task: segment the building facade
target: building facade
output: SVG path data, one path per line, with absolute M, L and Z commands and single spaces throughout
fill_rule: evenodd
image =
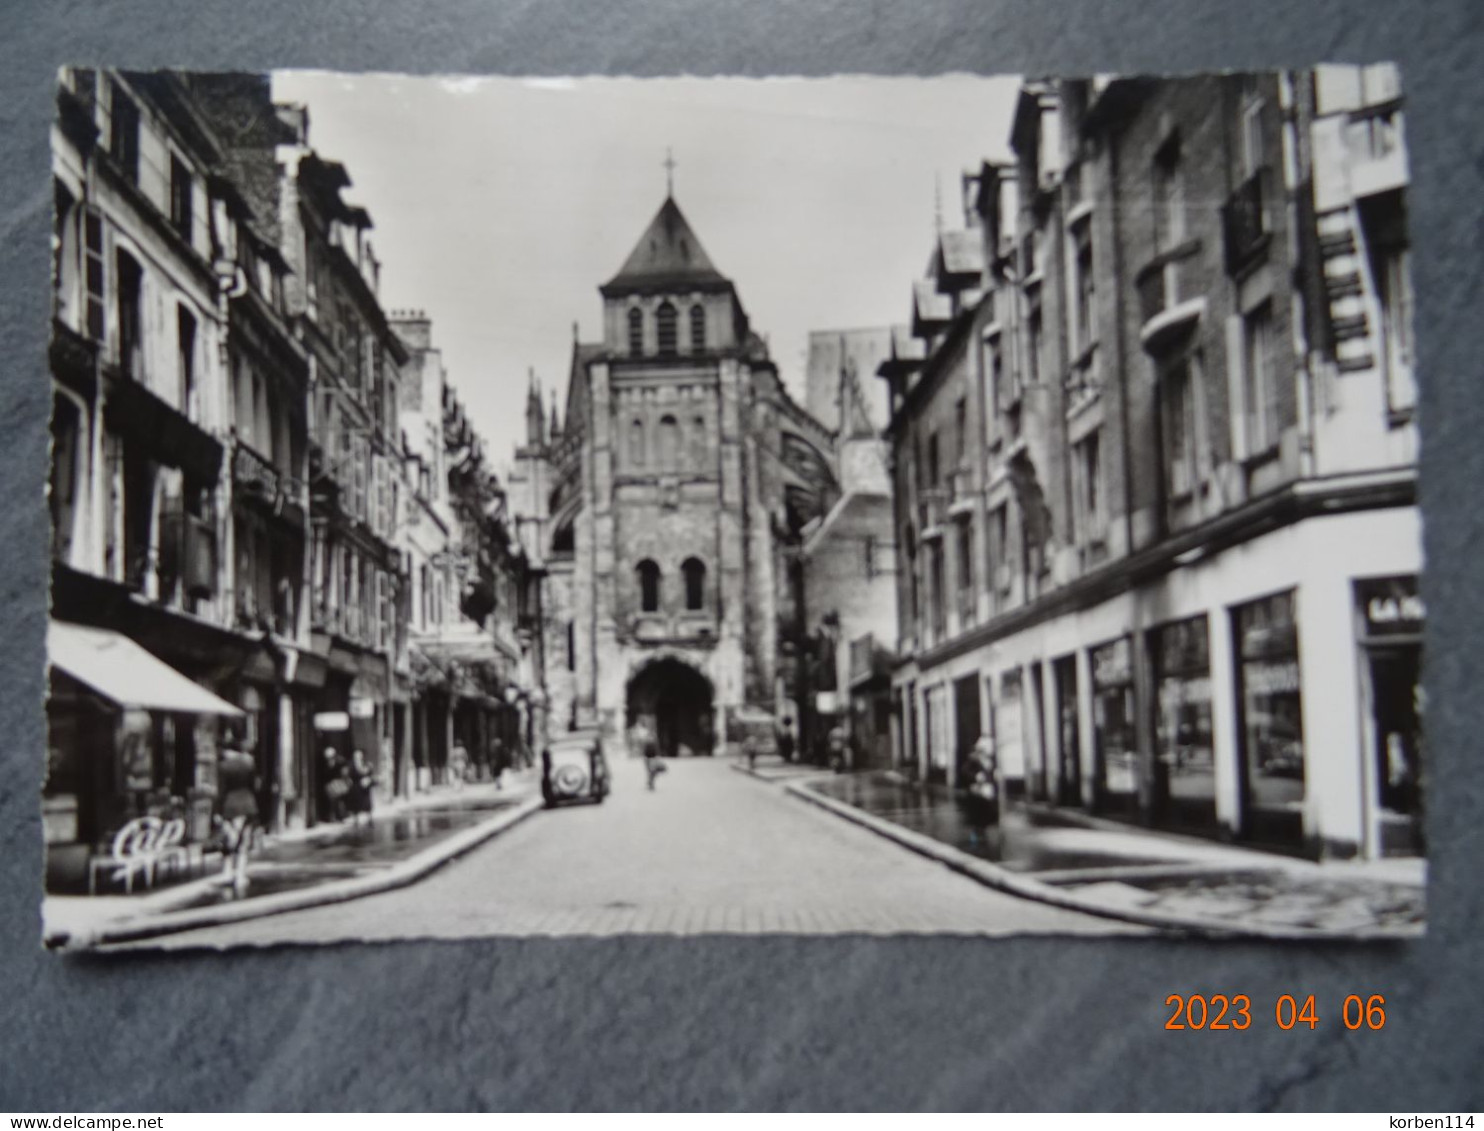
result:
M 613 739 L 641 720 L 652 727 L 665 754 L 711 753 L 746 709 L 778 716 L 785 696 L 779 681 L 780 630 L 795 619 L 787 596 L 785 546 L 838 490 L 830 464 L 831 434 L 789 397 L 730 280 L 716 270 L 673 198 L 667 198 L 616 276 L 602 286 L 603 340 L 575 344 L 564 418 L 545 424 L 538 396 L 512 478 L 518 509 L 528 514 L 527 546 L 546 574 L 547 684 L 551 691 L 553 728 L 599 726 Z
M 364 750 L 383 796 L 404 795 L 439 780 L 450 744 L 462 740 L 485 772 L 516 750 L 541 664 L 531 620 L 533 577 L 515 539 L 501 488 L 431 346 L 428 319 L 383 312 L 368 214 L 343 200 L 348 174 L 310 149 L 306 111 L 274 104 L 267 76 L 67 70 L 62 74 L 53 139 L 55 198 L 50 479 L 53 566 L 46 816 L 49 885 L 75 891 L 117 830 L 138 816 L 182 817 L 190 842 L 210 838 L 219 809 L 218 754 L 228 741 L 254 755 L 260 820 L 270 833 L 326 819 L 325 749 Z
M 983 272 L 953 270 L 955 233 L 943 238 L 929 278 L 915 293 L 924 362 L 885 368 L 891 389 L 905 663 L 896 674 L 900 750 L 926 774 L 953 782 L 960 759 L 982 734 L 994 738 L 1002 772 L 1031 802 L 1314 856 L 1377 856 L 1420 848 L 1420 531 L 1415 488 L 1417 442 L 1404 219 L 1405 160 L 1394 71 L 1381 69 L 1151 81 L 1026 83 L 1014 118 L 1014 168 L 984 167 L 966 181 L 968 228 L 983 250 Z

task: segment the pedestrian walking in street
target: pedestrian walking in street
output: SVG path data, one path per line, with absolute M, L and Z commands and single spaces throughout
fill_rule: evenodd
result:
M 490 746 L 490 760 L 491 770 L 497 790 L 503 790 L 503 775 L 506 769 L 507 755 L 505 746 L 500 737 L 496 736 L 491 739 Z
M 226 734 L 219 772 L 222 791 L 222 809 L 223 841 L 225 850 L 224 873 L 230 877 L 233 888 L 241 896 L 247 887 L 247 864 L 253 836 L 257 828 L 260 816 L 257 795 L 258 780 L 256 763 L 251 754 L 241 748 L 239 734 L 234 728 Z
M 355 748 L 349 767 L 350 787 L 348 796 L 349 808 L 355 824 L 360 825 L 363 815 L 368 826 L 372 821 L 374 776 L 372 768 L 364 753 L 360 748 Z
M 325 749 L 323 757 L 324 781 L 324 791 L 327 804 L 327 813 L 329 820 L 338 823 L 344 821 L 347 814 L 348 796 L 350 789 L 349 777 L 345 761 L 332 745 Z
M 448 766 L 448 777 L 456 790 L 461 790 L 464 784 L 469 764 L 469 758 L 467 749 L 462 742 L 455 742 L 449 757 Z
M 661 759 L 658 744 L 653 734 L 645 724 L 641 723 L 636 729 L 637 744 L 645 766 L 648 790 L 654 791 L 656 778 L 667 770 Z
M 827 738 L 827 744 L 828 764 L 835 773 L 845 773 L 850 767 L 850 754 L 847 735 L 845 729 L 841 726 L 837 725 L 829 731 Z
M 778 729 L 776 744 L 778 753 L 784 762 L 789 763 L 793 761 L 795 746 L 793 734 L 789 726 L 785 724 Z

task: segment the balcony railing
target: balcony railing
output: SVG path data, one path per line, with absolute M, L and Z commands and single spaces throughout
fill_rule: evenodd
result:
M 1136 282 L 1141 314 L 1141 341 L 1147 351 L 1156 351 L 1164 345 L 1168 336 L 1181 329 L 1198 316 L 1200 295 L 1196 285 L 1196 256 L 1200 249 L 1199 241 L 1192 240 L 1160 254 L 1137 275 Z
M 1227 271 L 1232 274 L 1242 271 L 1266 246 L 1273 231 L 1267 210 L 1272 206 L 1271 170 L 1265 166 L 1258 169 L 1232 193 L 1222 210 L 1223 231 Z
M 946 522 L 949 499 L 949 491 L 941 487 L 924 488 L 919 491 L 919 516 L 921 529 L 925 531 L 933 528 L 940 527 Z

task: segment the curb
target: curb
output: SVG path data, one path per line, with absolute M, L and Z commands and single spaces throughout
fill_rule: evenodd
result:
M 511 828 L 545 806 L 541 797 L 535 796 L 495 815 L 488 820 L 451 836 L 436 845 L 381 872 L 286 893 L 196 910 L 165 911 L 145 919 L 124 919 L 105 924 L 85 933 L 62 933 L 45 938 L 46 947 L 68 951 L 94 948 L 113 943 L 131 942 L 189 930 L 222 925 L 352 900 L 408 886 L 495 836 Z
M 1161 929 L 1168 932 L 1212 939 L 1258 939 L 1282 942 L 1396 943 L 1423 937 L 1421 929 L 1388 930 L 1371 928 L 1345 932 L 1327 930 L 1227 924 L 1192 916 L 1181 916 L 1130 908 L 1118 908 L 1076 897 L 1041 882 L 1030 879 L 810 789 L 799 783 L 789 782 L 782 785 L 786 792 L 999 891 L 1065 909 Z

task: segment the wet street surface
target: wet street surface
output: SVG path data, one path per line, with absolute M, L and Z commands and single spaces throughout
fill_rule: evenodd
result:
M 645 788 L 642 765 L 620 755 L 613 762 L 615 791 L 604 803 L 539 812 L 409 887 L 349 901 L 163 937 L 148 944 L 168 947 L 420 937 L 746 933 L 960 933 L 1147 933 L 1145 929 L 1000 893 L 787 794 L 783 789 L 736 772 L 722 758 L 673 760 L 653 793 Z
M 376 819 L 370 824 L 343 824 L 332 831 L 270 845 L 253 856 L 253 865 L 313 864 L 317 866 L 353 867 L 397 863 L 435 844 L 456 832 L 476 825 L 516 803 L 513 799 L 479 802 L 471 801 L 456 805 L 439 804 L 438 808 L 425 808 Z
M 1115 838 L 1035 815 L 1011 812 L 998 824 L 975 820 L 968 806 L 944 786 L 910 783 L 888 773 L 846 775 L 810 782 L 808 788 L 1017 873 L 1040 873 L 1117 866 L 1158 865 L 1178 858 L 1178 853 L 1154 854 L 1121 848 Z

